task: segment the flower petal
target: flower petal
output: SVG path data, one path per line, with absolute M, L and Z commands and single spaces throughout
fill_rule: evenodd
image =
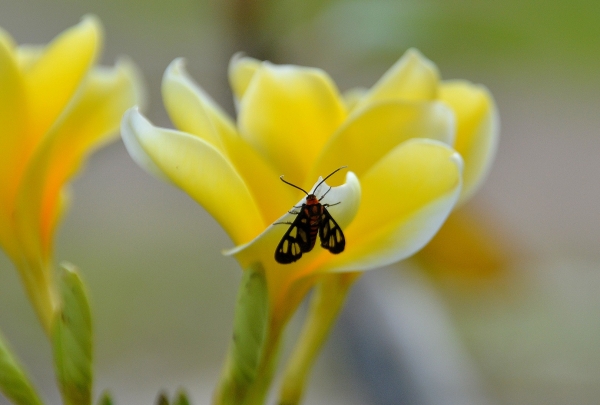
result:
M 238 172 L 243 178 L 267 223 L 273 222 L 276 218 L 294 202 L 296 193 L 288 187 L 283 187 L 279 179 L 280 175 L 259 156 L 254 149 L 239 136 L 234 125 L 227 116 L 202 89 L 189 76 L 185 70 L 183 59 L 177 59 L 168 67 L 163 79 L 163 97 L 168 112 L 176 128 L 197 136 L 209 143 L 227 156 Z M 265 193 L 264 190 L 277 190 L 272 193 Z
M 122 134 L 124 142 L 132 158 L 143 168 L 151 173 L 168 180 L 183 190 L 204 207 L 221 225 L 236 244 L 244 243 L 257 235 L 265 226 L 259 210 L 251 194 L 243 180 L 227 158 L 219 150 L 200 138 L 181 132 L 154 127 L 135 109 L 131 109 L 123 116 L 122 127 Z
M 86 16 L 78 25 L 63 32 L 51 43 L 47 47 L 43 55 L 25 72 L 29 91 L 29 98 L 31 114 L 35 119 L 30 122 L 30 134 L 35 142 L 46 132 L 70 100 L 95 60 L 100 46 L 102 35 L 100 23 L 96 17 Z
M 409 49 L 381 78 L 371 89 L 362 100 L 355 108 L 359 108 L 377 101 L 394 100 L 399 100 L 422 101 L 434 99 L 437 93 L 437 88 L 439 80 L 439 73 L 436 66 L 431 61 L 427 59 L 416 49 Z
M 34 257 L 49 257 L 52 247 L 52 237 L 65 203 L 63 189 L 64 184 L 77 173 L 88 153 L 116 137 L 121 117 L 125 110 L 139 101 L 140 86 L 137 69 L 129 62 L 120 60 L 114 68 L 97 68 L 91 72 L 78 96 L 45 137 L 42 143 L 37 149 L 29 165 L 19 192 L 17 218 L 24 249 Z
M 196 85 L 186 72 L 183 58 L 177 58 L 167 68 L 163 77 L 162 92 L 164 104 L 175 127 L 182 131 L 199 137 L 223 152 L 223 144 L 220 133 L 222 132 L 230 136 L 235 133 L 235 125 L 229 118 L 200 87 Z
M 465 168 L 463 176 L 464 184 L 461 196 L 461 201 L 468 199 L 475 191 L 488 173 L 496 151 L 499 135 L 499 122 L 497 109 L 492 96 L 484 86 L 472 84 L 466 81 L 457 80 L 444 82 L 440 85 L 439 99 L 449 105 L 454 111 L 456 116 L 457 132 L 454 148 L 461 154 L 465 163 Z
M 236 102 L 239 102 L 244 95 L 252 78 L 261 66 L 262 62 L 256 59 L 246 56 L 242 53 L 237 53 L 230 59 L 229 70 L 229 80 Z
M 455 122 L 453 111 L 441 102 L 407 102 L 394 100 L 372 104 L 354 114 L 327 143 L 318 157 L 311 173 L 314 177 L 319 174 L 328 172 L 333 168 L 346 165 L 360 177 L 364 173 L 380 159 L 397 145 L 411 138 L 428 138 L 441 141 L 451 146 L 454 141 Z
M 265 160 L 269 162 L 281 173 L 292 179 L 300 186 L 308 186 L 314 180 L 306 178 L 310 166 L 327 140 L 342 123 L 346 115 L 344 105 L 335 86 L 327 75 L 321 70 L 291 66 L 276 66 L 265 62 L 252 78 L 241 101 L 238 121 L 240 134 Z
M 6 31 L 0 27 L 0 46 L 4 47 L 6 49 L 11 51 L 15 48 L 15 44 L 10 34 Z
M 523 252 L 516 249 L 514 239 L 508 239 L 509 235 L 503 233 L 498 224 L 490 223 L 489 217 L 466 204 L 453 211 L 439 231 L 429 243 L 411 259 L 416 261 L 419 266 L 429 274 L 439 278 L 474 280 L 496 277 L 506 272 L 516 261 Z
M 26 72 L 33 68 L 38 61 L 44 54 L 45 50 L 45 46 L 37 45 L 20 45 L 17 49 L 17 59 L 20 67 L 22 71 Z
M 348 90 L 344 92 L 342 96 L 347 109 L 349 113 L 353 112 L 356 106 L 358 106 L 363 98 L 364 98 L 369 91 L 369 89 L 364 88 L 360 87 L 356 87 Z
M 460 156 L 448 146 L 440 142 L 423 139 L 412 139 L 398 146 L 361 177 L 362 194 L 363 196 L 358 214 L 346 232 L 346 251 L 322 264 L 321 271 L 352 271 L 358 269 L 367 270 L 387 265 L 410 256 L 424 246 L 436 233 L 455 204 L 460 193 L 462 162 Z
M 23 78 L 19 70 L 14 52 L 12 41 L 7 34 L 0 33 L 0 126 L 1 130 L 0 141 L 0 244 L 13 259 L 16 254 L 16 243 L 13 222 L 13 215 L 17 190 L 26 163 L 24 156 L 29 146 L 23 145 L 24 127 L 26 112 L 26 98 Z

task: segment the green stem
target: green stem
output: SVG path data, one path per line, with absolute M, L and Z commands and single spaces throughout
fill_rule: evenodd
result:
M 300 403 L 304 392 L 307 380 L 313 364 L 325 341 L 344 303 L 350 287 L 361 273 L 345 273 L 341 274 L 327 274 L 317 287 L 312 298 L 308 314 L 302 331 L 285 371 L 279 401 L 279 405 L 295 405 Z

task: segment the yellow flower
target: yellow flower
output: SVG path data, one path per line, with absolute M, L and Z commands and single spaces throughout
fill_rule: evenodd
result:
M 185 72 L 182 60 L 175 60 L 166 71 L 163 80 L 163 96 L 166 108 L 179 131 L 155 127 L 136 110 L 130 110 L 123 119 L 122 134 L 130 154 L 145 169 L 183 189 L 210 212 L 230 235 L 236 247 L 228 252 L 236 257 L 244 268 L 259 262 L 265 270 L 272 316 L 286 318 L 311 286 L 312 277 L 324 273 L 368 270 L 402 260 L 420 249 L 437 231 L 461 195 L 462 158 L 453 148 L 457 126 L 461 129 L 460 113 L 454 104 L 458 95 L 446 90 L 454 85 L 469 94 L 480 89 L 467 83 L 440 83 L 436 68 L 416 51 L 409 51 L 371 90 L 353 93 L 344 99 L 326 73 L 318 69 L 284 65 L 280 66 L 236 55 L 230 63 L 230 79 L 238 112 L 237 123 L 230 119 Z M 289 221 L 292 216 L 288 211 L 303 201 L 301 192 L 280 182 L 279 175 L 308 191 L 319 179 L 342 166 L 348 166 L 345 183 L 329 192 L 323 202 L 336 205 L 328 209 L 345 233 L 347 244 L 344 252 L 334 255 L 317 246 L 295 263 L 283 265 L 274 260 L 275 248 L 288 227 L 273 223 Z M 317 193 L 318 198 L 328 189 L 324 186 Z M 327 181 L 338 185 L 337 175 Z M 471 179 L 467 188 L 477 181 Z
M 52 276 L 53 235 L 68 202 L 68 195 L 65 185 L 79 170 L 85 158 L 92 150 L 113 139 L 123 112 L 129 107 L 140 102 L 137 74 L 132 64 L 126 61 L 119 61 L 114 68 L 94 66 L 101 44 L 102 34 L 100 23 L 95 17 L 87 16 L 78 25 L 65 31 L 46 46 L 16 46 L 8 34 L 0 29 L 0 244 L 18 269 L 30 299 L 45 329 L 49 331 L 56 300 Z
M 496 144 L 496 111 L 487 89 L 462 81 L 441 82 L 435 65 L 411 49 L 369 90 L 354 89 L 342 96 L 330 78 L 320 69 L 276 65 L 237 55 L 231 60 L 229 75 L 237 110 L 237 123 L 230 119 L 185 72 L 182 59 L 173 61 L 163 77 L 163 99 L 177 131 L 155 127 L 134 108 L 125 114 L 121 128 L 125 144 L 133 158 L 148 171 L 180 187 L 208 210 L 220 223 L 237 246 L 226 253 L 234 255 L 245 270 L 263 272 L 267 286 L 269 317 L 263 339 L 258 321 L 262 315 L 260 300 L 253 301 L 243 292 L 261 284 L 249 277 L 241 287 L 241 303 L 250 302 L 233 329 L 244 330 L 246 324 L 255 327 L 248 339 L 233 345 L 214 401 L 227 404 L 233 397 L 248 404 L 261 402 L 270 383 L 281 330 L 309 289 L 318 284 L 303 335 L 284 378 L 281 402 L 298 403 L 311 364 L 353 281 L 363 272 L 410 257 L 431 239 L 458 201 L 466 199 L 479 184 L 488 169 Z M 296 218 L 289 211 L 305 201 L 300 191 L 278 181 L 280 176 L 321 198 L 346 235 L 346 250 L 336 255 L 317 247 L 292 264 L 281 265 L 273 259 L 276 247 L 289 226 L 279 224 Z M 322 177 L 345 165 L 349 168 L 344 183 L 330 189 L 326 183 L 315 189 Z M 337 174 L 327 181 L 336 185 L 342 183 Z M 256 313 L 243 315 L 251 307 L 257 307 Z

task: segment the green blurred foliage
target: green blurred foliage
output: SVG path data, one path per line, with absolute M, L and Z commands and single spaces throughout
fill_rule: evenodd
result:
M 416 47 L 441 66 L 449 66 L 452 71 L 486 69 L 492 74 L 510 76 L 523 70 L 551 75 L 570 74 L 560 80 L 588 80 L 593 78 L 600 62 L 600 3 L 589 0 L 563 1 L 519 0 L 493 1 L 456 0 L 452 1 L 432 0 L 419 1 L 415 0 L 396 1 L 386 0 L 352 0 L 348 1 L 324 1 L 325 7 L 311 21 L 301 20 L 296 24 L 281 24 L 278 14 L 273 12 L 271 25 L 288 28 L 273 31 L 278 37 L 295 36 L 297 47 L 308 46 L 312 52 L 322 46 L 326 48 L 323 52 L 333 52 L 339 63 L 388 64 L 410 47 Z M 294 52 L 288 49 L 283 52 L 287 54 Z

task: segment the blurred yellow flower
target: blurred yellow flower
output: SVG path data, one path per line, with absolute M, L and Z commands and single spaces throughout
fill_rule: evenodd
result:
M 102 29 L 96 17 L 86 16 L 79 24 L 65 31 L 46 46 L 16 46 L 8 34 L 0 29 L 0 244 L 19 271 L 29 297 L 45 329 L 49 331 L 56 300 L 52 276 L 53 235 L 68 202 L 68 195 L 65 185 L 79 170 L 85 158 L 92 150 L 113 139 L 123 112 L 129 107 L 140 102 L 138 77 L 134 66 L 126 61 L 120 61 L 112 68 L 94 66 L 102 42 Z
M 452 147 L 462 127 L 462 97 L 484 90 L 464 82 L 440 83 L 436 67 L 412 49 L 369 91 L 352 91 L 347 97 L 342 96 L 326 73 L 318 69 L 287 65 L 280 66 L 237 55 L 231 60 L 229 76 L 238 112 L 236 125 L 186 73 L 181 59 L 174 61 L 166 71 L 163 80 L 163 96 L 166 108 L 179 131 L 156 128 L 134 108 L 125 115 L 122 126 L 124 142 L 133 158 L 148 171 L 181 187 L 211 213 L 229 234 L 237 247 L 228 252 L 236 257 L 244 268 L 259 262 L 265 270 L 272 316 L 286 318 L 312 285 L 310 278 L 323 273 L 361 271 L 383 266 L 404 259 L 419 250 L 437 231 L 461 195 L 462 158 Z M 294 219 L 287 211 L 303 201 L 301 192 L 280 182 L 279 175 L 308 191 L 321 177 L 342 166 L 350 168 L 344 184 L 331 190 L 323 202 L 334 205 L 328 209 L 346 234 L 346 250 L 337 256 L 317 247 L 293 264 L 281 265 L 275 261 L 273 252 L 288 227 L 272 224 Z M 469 175 L 466 193 L 479 179 Z M 316 193 L 319 198 L 329 187 L 325 184 Z M 479 156 L 478 152 L 465 157 L 469 162 Z M 477 143 L 472 149 L 485 147 Z

